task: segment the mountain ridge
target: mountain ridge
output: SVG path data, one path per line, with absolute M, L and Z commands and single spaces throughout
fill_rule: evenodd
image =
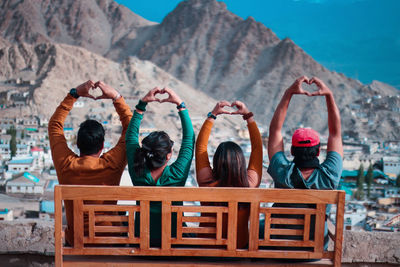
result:
M 370 114 L 367 121 L 358 125 L 358 137 L 389 138 L 400 138 L 399 120 L 392 106 L 372 113 L 352 109 L 353 103 L 364 102 L 376 96 L 389 97 L 398 97 L 399 92 L 391 86 L 378 82 L 367 85 L 338 73 L 330 71 L 318 63 L 301 48 L 288 38 L 281 40 L 269 28 L 250 17 L 245 20 L 227 10 L 224 3 L 213 0 L 202 1 L 198 0 L 183 1 L 159 24 L 148 21 L 110 0 L 84 1 L 57 0 L 55 7 L 50 7 L 50 1 L 43 1 L 40 5 L 35 1 L 29 0 L 12 6 L 12 1 L 4 1 L 0 13 L 1 46 L 6 47 L 13 43 L 21 44 L 25 42 L 35 44 L 44 42 L 63 43 L 79 46 L 121 64 L 132 56 L 142 60 L 153 62 L 159 67 L 190 86 L 204 92 L 215 99 L 242 100 L 250 107 L 256 115 L 257 121 L 264 125 L 268 124 L 284 90 L 300 75 L 317 76 L 324 80 L 332 90 L 342 114 L 343 125 L 353 125 L 363 113 Z M 327 134 L 325 104 L 322 98 L 311 98 L 295 97 L 290 107 L 286 124 L 292 128 L 301 125 L 310 126 L 323 133 Z M 28 6 L 32 6 L 31 17 L 20 16 Z M 0 73 L 4 79 L 12 74 Z M 380 130 L 379 123 L 384 122 L 385 127 Z M 19 29 L 23 32 L 14 32 L 9 29 Z M 347 134 L 350 129 L 343 129 L 343 133 Z

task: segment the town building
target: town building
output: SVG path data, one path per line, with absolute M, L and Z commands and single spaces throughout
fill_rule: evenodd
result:
M 39 179 L 39 174 L 35 173 L 34 173 L 25 172 L 11 179 L 6 182 L 6 193 L 9 194 L 31 194 L 42 195 L 44 192 L 44 190 L 46 182 L 44 179 Z
M 12 221 L 13 219 L 13 211 L 6 208 L 4 209 L 0 209 L 0 221 Z
M 394 178 L 398 175 L 400 174 L 400 157 L 392 156 L 386 156 L 382 158 L 383 164 L 383 171 L 389 176 Z
M 32 157 L 28 157 L 24 158 L 14 158 L 8 162 L 8 170 L 11 172 L 15 173 L 29 171 L 33 171 L 35 167 L 34 162 L 35 159 Z

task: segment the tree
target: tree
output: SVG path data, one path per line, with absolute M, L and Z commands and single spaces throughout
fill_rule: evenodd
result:
M 370 163 L 366 176 L 366 181 L 368 189 L 367 193 L 368 199 L 370 196 L 370 191 L 371 185 L 373 182 L 373 168 L 371 164 Z
M 357 180 L 357 187 L 361 186 L 360 185 L 360 184 L 363 185 L 365 181 L 364 173 L 364 169 L 363 164 L 361 164 L 358 171 Z
M 7 134 L 10 134 L 11 136 L 10 144 L 9 146 L 11 153 L 11 158 L 15 156 L 17 151 L 16 133 L 16 129 L 13 127 L 11 127 L 8 131 L 7 129 Z
M 364 196 L 364 188 L 363 188 L 365 180 L 364 173 L 364 169 L 363 164 L 361 164 L 358 171 L 357 182 L 357 190 L 355 193 L 354 197 L 358 200 L 362 200 Z
M 396 186 L 400 188 L 400 173 L 397 177 L 396 182 Z

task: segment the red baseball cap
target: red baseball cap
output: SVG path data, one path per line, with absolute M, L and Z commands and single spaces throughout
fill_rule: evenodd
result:
M 299 147 L 310 147 L 318 145 L 320 143 L 319 134 L 314 130 L 310 128 L 298 128 L 294 133 L 292 137 L 292 146 Z

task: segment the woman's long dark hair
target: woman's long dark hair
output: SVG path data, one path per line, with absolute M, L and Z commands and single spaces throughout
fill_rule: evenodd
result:
M 213 160 L 213 178 L 216 180 L 220 180 L 220 186 L 225 187 L 249 187 L 249 183 L 247 177 L 247 171 L 245 158 L 242 150 L 239 145 L 233 142 L 227 141 L 229 142 L 224 142 L 219 145 L 214 155 Z
M 135 155 L 133 166 L 135 171 L 137 175 L 142 175 L 144 172 L 146 166 L 151 171 L 161 167 L 165 164 L 167 154 L 171 152 L 173 144 L 173 142 L 168 135 L 168 134 L 163 131 L 155 131 L 146 136 L 142 141 L 142 147 L 137 148 Z

